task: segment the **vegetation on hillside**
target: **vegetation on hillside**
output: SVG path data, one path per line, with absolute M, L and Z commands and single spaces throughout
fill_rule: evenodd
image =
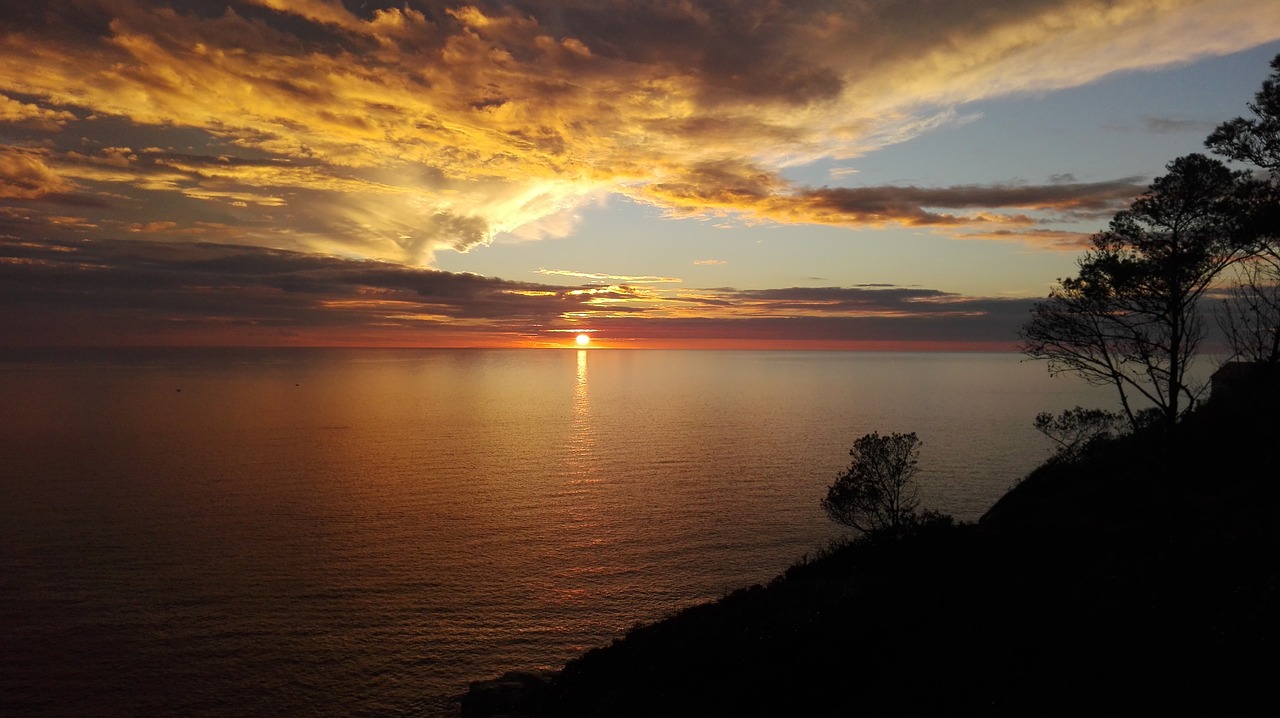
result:
M 918 490 L 913 480 L 918 471 L 920 442 L 915 433 L 895 433 L 884 436 L 874 432 L 856 440 L 850 451 L 852 459 L 849 467 L 838 476 L 821 503 L 824 510 L 832 520 L 865 533 L 902 530 L 918 522 Z
M 1189 415 L 1170 482 L 1162 431 L 1149 430 L 1099 443 L 1084 457 L 1047 463 L 1010 492 L 976 524 L 958 524 L 937 515 L 904 531 L 872 533 L 796 565 L 766 586 L 754 585 L 654 624 L 636 627 L 612 645 L 588 652 L 506 711 L 541 716 L 877 715 L 1135 713 L 1199 707 L 1219 715 L 1251 705 L 1264 713 L 1280 708 L 1280 696 L 1271 689 L 1278 662 L 1273 648 L 1280 639 L 1280 521 L 1280 457 L 1271 438 L 1280 427 L 1274 412 L 1251 414 L 1209 406 Z M 469 715 L 485 715 L 477 698 Z

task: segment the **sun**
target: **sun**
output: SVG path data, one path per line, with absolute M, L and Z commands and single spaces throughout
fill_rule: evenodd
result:
M 590 342 L 590 336 L 587 334 L 578 334 L 575 339 L 576 344 L 583 347 L 587 346 Z

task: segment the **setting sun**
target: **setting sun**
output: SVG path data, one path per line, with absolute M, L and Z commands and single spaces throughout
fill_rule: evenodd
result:
M 590 342 L 590 336 L 587 334 L 578 334 L 575 339 L 576 345 L 586 347 Z

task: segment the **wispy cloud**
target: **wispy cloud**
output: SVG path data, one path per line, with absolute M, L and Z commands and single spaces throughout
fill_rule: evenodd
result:
M 1192 133 L 1201 135 L 1208 134 L 1217 126 L 1218 122 L 1180 118 L 1148 117 L 1143 117 L 1143 125 L 1147 131 L 1159 134 Z
M 681 278 L 643 275 L 619 275 L 576 271 L 572 270 L 550 269 L 540 268 L 536 272 L 541 275 L 570 277 L 589 280 L 595 282 L 621 282 L 637 284 L 672 283 L 683 282 Z
M 721 165 L 710 168 L 695 168 L 685 181 L 656 184 L 646 189 L 658 202 L 681 214 L 732 213 L 748 218 L 847 226 L 872 227 L 892 225 L 937 228 L 955 237 L 1021 239 L 1035 244 L 1048 235 L 1036 229 L 1037 225 L 1097 218 L 1118 211 L 1147 189 L 1136 177 L 1097 183 L 1059 182 L 1042 185 L 968 185 L 934 188 L 899 186 L 842 187 L 781 191 L 771 177 Z M 1009 228 L 1026 228 L 1017 233 Z

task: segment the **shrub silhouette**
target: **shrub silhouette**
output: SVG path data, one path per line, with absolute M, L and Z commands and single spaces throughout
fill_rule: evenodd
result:
M 918 494 L 912 479 L 917 474 L 920 442 L 915 433 L 894 433 L 882 437 L 874 431 L 856 440 L 850 451 L 852 462 L 829 488 L 821 506 L 832 520 L 866 533 L 897 529 L 914 524 L 917 518 Z
M 1076 461 L 1096 446 L 1123 433 L 1127 418 L 1122 413 L 1096 409 L 1087 409 L 1077 406 L 1056 415 L 1043 411 L 1034 418 L 1033 425 L 1035 429 L 1053 441 L 1057 448 L 1051 461 L 1066 462 Z

